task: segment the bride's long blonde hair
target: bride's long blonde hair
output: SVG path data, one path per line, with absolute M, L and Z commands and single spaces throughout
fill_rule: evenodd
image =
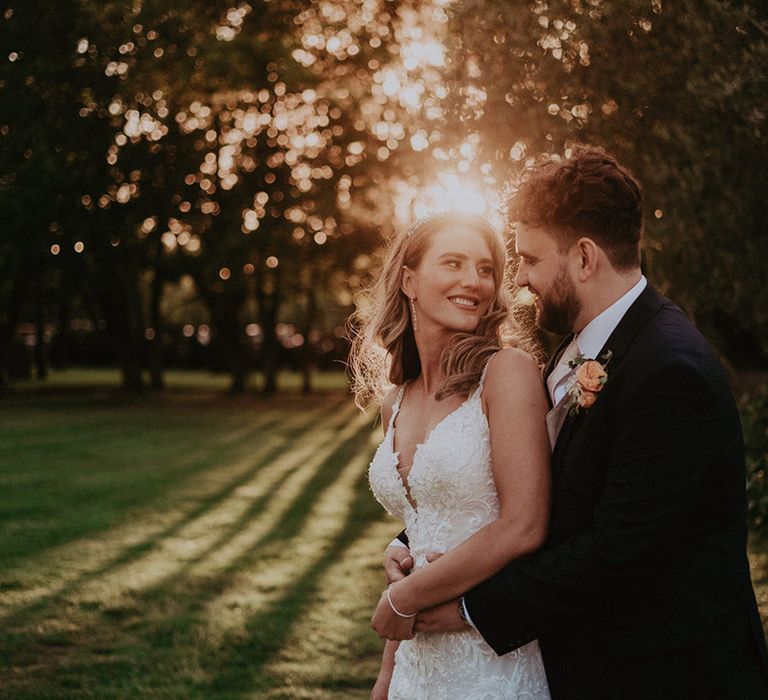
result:
M 513 346 L 533 351 L 532 337 L 523 333 L 512 317 L 512 304 L 507 275 L 507 248 L 502 235 L 486 219 L 474 214 L 449 212 L 433 216 L 417 224 L 415 228 L 395 236 L 387 249 L 382 267 L 374 284 L 358 298 L 357 308 L 350 320 L 353 336 L 349 362 L 356 404 L 363 409 L 373 398 L 380 402 L 389 388 L 415 378 L 420 374 L 421 367 L 410 316 L 408 299 L 401 289 L 403 268 L 417 269 L 434 235 L 449 226 L 474 231 L 482 236 L 490 249 L 494 273 L 495 293 L 494 298 L 473 332 L 456 332 L 441 354 L 440 365 L 446 376 L 435 395 L 437 400 L 456 394 L 465 395 L 478 383 L 487 359 L 502 347 Z

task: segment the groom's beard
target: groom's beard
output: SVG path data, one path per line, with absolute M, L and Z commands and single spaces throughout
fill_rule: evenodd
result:
M 539 295 L 541 304 L 537 311 L 536 322 L 543 329 L 559 335 L 565 335 L 572 332 L 575 321 L 582 308 L 582 304 L 576 295 L 575 287 L 564 266 L 560 270 L 547 293 Z

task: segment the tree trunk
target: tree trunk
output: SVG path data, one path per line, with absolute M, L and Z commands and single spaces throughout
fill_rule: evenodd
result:
M 164 390 L 163 361 L 163 322 L 160 309 L 164 285 L 164 281 L 158 263 L 156 263 L 154 276 L 152 281 L 150 293 L 150 323 L 155 334 L 148 342 L 148 361 L 150 372 L 150 385 L 153 390 Z
M 277 375 L 279 368 L 278 358 L 279 350 L 279 341 L 276 334 L 277 319 L 280 300 L 278 283 L 280 278 L 275 273 L 273 277 L 258 285 L 257 290 L 260 323 L 263 335 L 262 354 L 262 369 L 264 376 L 263 394 L 268 397 L 277 393 Z
M 306 396 L 312 393 L 312 367 L 310 362 L 306 358 L 302 358 L 301 372 L 302 378 L 302 394 Z M 303 355 L 307 354 L 307 350 L 305 349 L 302 354 Z
M 99 295 L 108 331 L 115 349 L 121 371 L 123 391 L 140 392 L 144 389 L 141 361 L 142 346 L 144 339 L 140 297 L 138 285 L 137 270 L 130 256 L 122 251 L 116 250 L 107 252 L 101 262 L 93 288 L 99 290 Z
M 16 326 L 15 321 L 7 321 L 4 323 L 0 324 L 0 392 L 9 386 L 8 365 L 12 340 L 15 334 Z
M 262 312 L 261 317 L 263 337 L 262 353 L 263 357 L 262 369 L 264 374 L 264 379 L 263 394 L 266 396 L 271 396 L 277 393 L 277 383 L 279 342 L 276 333 L 276 315 L 271 307 L 266 312 Z
M 138 335 L 139 330 L 135 314 L 131 309 L 126 309 L 127 313 L 123 316 L 122 321 L 124 325 L 119 334 L 121 338 L 120 347 L 120 359 L 122 378 L 122 388 L 126 391 L 138 393 L 144 391 L 144 383 L 140 358 L 141 346 Z
M 58 292 L 58 303 L 55 333 L 51 341 L 50 360 L 53 367 L 61 368 L 71 363 L 73 347 L 70 329 L 71 317 L 71 288 L 68 275 L 62 274 L 60 278 Z
M 18 273 L 11 283 L 11 290 L 8 296 L 7 306 L 4 314 L 4 322 L 0 323 L 0 390 L 9 386 L 10 381 L 9 372 L 9 363 L 11 359 L 12 346 L 19 320 L 19 315 L 23 300 L 25 296 L 29 282 L 29 277 L 23 265 L 18 269 L 24 271 Z
M 216 294 L 212 291 L 204 295 L 211 314 L 213 325 L 217 332 L 225 365 L 231 377 L 229 393 L 235 395 L 243 394 L 246 389 L 248 374 L 247 358 L 244 345 L 243 332 L 240 322 L 240 314 L 243 300 L 240 296 Z
M 36 342 L 34 348 L 34 357 L 36 372 L 36 377 L 38 381 L 45 381 L 48 376 L 48 370 L 47 355 L 45 341 L 45 315 L 42 280 L 39 274 L 35 282 L 35 300 L 36 322 Z
M 302 385 L 302 395 L 309 395 L 312 391 L 312 349 L 309 342 L 309 337 L 315 320 L 317 309 L 317 299 L 312 278 L 310 282 L 306 290 L 306 306 L 302 331 L 304 338 L 304 343 L 301 349 L 300 357 L 301 363 Z
M 239 321 L 240 304 L 229 304 L 226 300 L 222 300 L 223 308 L 218 325 L 222 332 L 226 345 L 231 376 L 230 394 L 239 395 L 245 393 L 248 373 L 247 368 L 247 361 L 243 345 L 242 330 Z

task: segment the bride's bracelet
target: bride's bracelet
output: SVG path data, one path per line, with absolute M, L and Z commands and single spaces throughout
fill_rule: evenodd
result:
M 391 586 L 386 589 L 386 597 L 390 607 L 394 613 L 398 616 L 402 618 L 411 618 L 415 617 L 418 613 L 408 614 L 404 614 L 398 611 L 394 605 L 391 599 L 390 594 L 390 590 Z

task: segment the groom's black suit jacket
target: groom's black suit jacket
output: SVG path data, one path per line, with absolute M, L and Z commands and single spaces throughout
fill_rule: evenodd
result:
M 466 608 L 480 632 L 498 654 L 506 653 L 539 638 L 553 700 L 617 700 L 692 699 L 743 700 L 768 699 L 768 660 L 746 558 L 745 466 L 740 422 L 726 375 L 699 333 L 677 307 L 648 286 L 627 312 L 599 354 L 611 350 L 607 380 L 594 405 L 565 420 L 552 454 L 553 486 L 549 536 L 543 550 L 512 564 L 465 595 Z

